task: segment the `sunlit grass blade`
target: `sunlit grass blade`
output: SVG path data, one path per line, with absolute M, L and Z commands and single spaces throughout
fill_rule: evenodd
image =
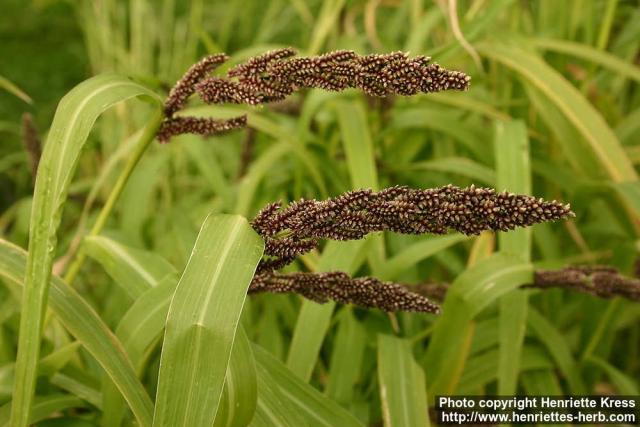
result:
M 35 397 L 31 414 L 29 418 L 29 423 L 34 424 L 47 418 L 52 415 L 68 409 L 83 408 L 87 406 L 84 401 L 74 396 L 57 394 L 53 394 L 40 397 Z M 0 408 L 0 427 L 10 427 L 10 414 L 11 408 L 10 403 Z
M 259 374 L 261 370 L 267 371 L 286 400 L 286 405 L 293 409 L 304 418 L 309 426 L 323 426 L 330 427 L 339 426 L 349 427 L 362 426 L 356 418 L 335 402 L 324 395 L 311 386 L 301 380 L 276 359 L 259 346 L 254 345 L 253 348 Z
M 498 392 L 501 396 L 515 394 L 520 370 L 520 360 L 526 327 L 526 320 L 528 304 L 528 293 L 517 290 L 513 290 L 500 298 L 499 334 Z M 516 120 L 507 122 L 496 122 L 494 144 L 496 159 L 497 187 L 499 191 L 505 190 L 511 192 L 521 194 L 531 194 L 531 174 L 529 144 L 526 126 L 522 121 Z M 500 252 L 511 255 L 524 262 L 530 262 L 531 242 L 531 228 L 521 228 L 507 233 L 499 233 L 498 237 Z
M 103 368 L 114 382 L 128 403 L 140 425 L 146 427 L 151 426 L 153 407 L 151 400 L 141 383 L 137 379 L 132 365 L 124 351 L 120 342 L 104 323 L 89 304 L 76 292 L 60 279 L 54 276 L 49 294 L 49 306 L 65 327 L 91 354 Z M 25 251 L 3 240 L 0 240 L 0 276 L 7 281 L 19 286 L 23 284 L 27 256 Z
M 243 217 L 231 215 L 209 215 L 205 221 L 200 231 L 191 256 L 173 296 L 169 310 L 161 358 L 153 426 L 202 425 L 212 425 L 216 416 L 237 327 L 247 290 L 263 251 L 264 243 Z
M 385 427 L 416 427 L 429 426 L 430 422 L 428 414 L 428 404 L 424 374 L 423 370 L 415 361 L 408 341 L 388 335 L 378 335 L 378 373 L 380 396 L 382 407 L 383 419 Z
M 505 65 L 520 74 L 528 83 L 533 85 L 554 103 L 587 141 L 612 180 L 617 181 L 636 181 L 638 176 L 615 135 L 598 111 L 559 73 L 534 54 L 528 52 L 517 47 L 495 43 L 478 45 L 480 53 Z
M 607 68 L 616 73 L 636 81 L 640 83 L 640 70 L 635 66 L 607 52 L 582 43 L 577 43 L 572 41 L 542 38 L 535 38 L 531 40 L 535 46 L 544 49 L 574 56 L 600 65 Z
M 33 101 L 30 96 L 21 89 L 16 85 L 6 78 L 0 75 L 0 88 L 12 94 L 21 99 L 30 105 Z
M 163 258 L 156 254 L 123 245 L 110 238 L 99 236 L 90 236 L 85 239 L 83 244 L 88 255 L 93 258 L 101 265 L 120 287 L 130 295 L 135 300 L 151 287 L 155 286 L 166 276 L 176 272 L 175 268 Z
M 69 186 L 82 148 L 95 121 L 102 112 L 114 104 L 137 96 L 144 95 L 157 99 L 153 92 L 125 78 L 114 75 L 102 75 L 90 79 L 77 86 L 61 100 L 52 124 L 39 165 L 33 200 L 29 239 L 29 252 L 27 262 L 16 367 L 16 380 L 12 408 L 12 426 L 17 427 L 26 427 L 35 386 L 36 364 L 39 356 L 40 340 L 53 259 L 56 247 L 56 236 Z

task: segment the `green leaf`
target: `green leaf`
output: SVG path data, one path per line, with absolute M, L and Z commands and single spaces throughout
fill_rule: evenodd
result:
M 399 274 L 420 262 L 460 242 L 468 240 L 470 237 L 459 234 L 452 234 L 445 236 L 433 236 L 426 237 L 415 243 L 408 246 L 392 257 L 388 259 L 381 265 L 377 271 L 377 276 L 383 280 L 392 280 L 397 278 Z
M 299 313 L 296 323 L 287 359 L 287 368 L 297 375 L 304 381 L 309 381 L 318 357 L 322 343 L 328 330 L 335 303 L 331 301 L 324 304 L 319 304 L 309 300 L 305 300 Z M 346 242 L 329 242 L 324 250 L 317 271 L 326 271 L 337 270 L 352 274 L 356 271 L 359 265 L 356 261 L 360 251 L 365 247 L 365 239 Z
M 90 236 L 85 239 L 83 244 L 88 255 L 96 260 L 107 272 L 119 286 L 135 300 L 151 287 L 156 286 L 160 280 L 168 275 L 176 272 L 175 268 L 163 258 L 156 254 L 126 246 L 106 237 L 98 236 Z
M 587 141 L 603 166 L 613 181 L 635 181 L 638 177 L 632 165 L 614 133 L 597 110 L 566 79 L 537 56 L 515 46 L 509 46 L 497 43 L 478 45 L 480 53 L 503 64 L 517 72 L 530 84 L 534 86 L 553 102 Z
M 422 170 L 442 172 L 455 174 L 467 177 L 490 186 L 495 186 L 496 179 L 495 172 L 490 168 L 482 164 L 466 158 L 458 157 L 441 158 L 420 162 L 415 162 L 410 165 L 410 170 Z
M 336 401 L 344 405 L 348 405 L 352 401 L 355 387 L 360 377 L 366 343 L 366 332 L 363 327 L 354 316 L 351 309 L 346 308 L 341 314 L 331 356 L 328 380 L 326 391 L 327 395 Z
M 616 388 L 619 394 L 624 395 L 631 395 L 636 396 L 640 394 L 637 380 L 635 380 L 619 370 L 608 362 L 596 356 L 591 356 L 586 360 L 596 366 L 600 367 L 607 375 Z
M 136 96 L 145 95 L 159 100 L 153 92 L 125 78 L 114 75 L 100 75 L 78 85 L 61 100 L 48 135 L 38 170 L 33 199 L 29 238 L 29 249 L 26 270 L 16 369 L 16 382 L 13 396 L 12 425 L 16 427 L 26 427 L 35 386 L 36 368 L 40 347 L 40 340 L 51 272 L 57 241 L 56 236 L 69 186 L 75 170 L 81 150 L 96 119 L 105 110 L 114 104 Z
M 618 74 L 629 78 L 640 83 L 640 71 L 637 66 L 630 64 L 619 58 L 602 50 L 597 49 L 588 45 L 571 41 L 542 38 L 535 38 L 531 40 L 536 47 L 574 56 L 603 66 Z
M 249 425 L 254 416 L 257 404 L 257 374 L 255 361 L 250 342 L 241 326 L 236 336 L 227 373 L 219 410 L 215 420 L 214 427 L 243 427 Z
M 528 293 L 515 289 L 500 297 L 499 334 L 498 394 L 503 395 L 515 394 L 520 370 L 520 357 L 524 340 L 528 303 Z M 497 183 L 498 189 L 520 194 L 531 194 L 531 172 L 529 148 L 526 125 L 521 120 L 505 122 L 496 122 L 494 144 L 496 159 Z M 521 228 L 507 232 L 498 233 L 500 253 L 511 255 L 524 262 L 530 262 L 531 242 L 531 228 Z
M 473 318 L 489 305 L 502 295 L 524 283 L 531 283 L 532 269 L 530 264 L 521 262 L 503 254 L 496 254 L 483 260 L 457 277 L 448 290 L 442 309 L 442 313 L 436 322 L 431 340 L 430 340 L 424 367 L 428 375 L 429 395 L 450 394 L 454 392 L 463 371 L 464 365 L 470 349 L 474 330 Z
M 336 103 L 336 111 L 340 127 L 342 140 L 346 156 L 347 164 L 351 179 L 352 186 L 357 189 L 364 188 L 371 188 L 373 191 L 378 190 L 378 181 L 372 140 L 364 108 L 360 103 L 353 101 L 349 102 L 343 101 Z
M 253 348 L 258 370 L 259 377 L 263 375 L 264 371 L 268 373 L 274 384 L 278 386 L 281 394 L 286 400 L 286 406 L 302 416 L 309 426 L 321 426 L 332 427 L 336 426 L 349 427 L 362 426 L 358 420 L 334 401 L 325 396 L 314 388 L 301 380 L 276 359 L 263 349 L 254 344 Z M 259 401 L 263 399 L 263 393 L 262 388 L 259 393 Z M 296 426 L 299 424 L 291 423 L 284 425 Z
M 212 425 L 215 419 L 223 389 L 224 382 L 238 323 L 248 288 L 264 249 L 264 243 L 243 217 L 232 215 L 209 215 L 202 225 L 191 256 L 176 289 L 169 309 L 161 358 L 153 426 L 200 425 Z
M 385 427 L 417 427 L 430 426 L 430 421 L 428 415 L 428 403 L 423 369 L 414 360 L 411 351 L 411 347 L 408 341 L 388 335 L 378 335 L 378 373 L 380 396 L 383 418 Z
M 54 414 L 68 409 L 79 408 L 83 408 L 87 406 L 82 400 L 74 396 L 55 394 L 39 397 L 35 397 L 29 419 L 29 424 L 34 424 L 49 417 Z M 10 427 L 10 415 L 11 407 L 9 403 L 0 408 L 0 427 Z
M 571 393 L 576 394 L 584 394 L 586 391 L 578 366 L 572 355 L 566 339 L 562 335 L 545 317 L 532 307 L 530 307 L 527 320 L 529 325 L 538 338 L 545 346 L 566 378 L 569 384 Z
M 32 104 L 33 100 L 22 90 L 8 79 L 0 75 L 0 88 L 1 88 L 21 99 L 28 104 Z
M 132 364 L 123 350 L 122 345 L 87 302 L 75 291 L 54 275 L 51 280 L 51 288 L 49 294 L 49 306 L 65 327 L 89 352 L 96 359 L 116 385 L 131 408 L 139 424 L 145 427 L 151 426 L 153 405 L 145 389 L 136 377 Z M 15 285 L 22 286 L 27 256 L 23 250 L 6 241 L 0 239 L 0 277 Z

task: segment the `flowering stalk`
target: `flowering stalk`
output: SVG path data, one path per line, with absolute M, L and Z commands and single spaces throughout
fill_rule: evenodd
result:
M 395 283 L 385 282 L 370 277 L 358 278 L 352 278 L 344 272 L 335 271 L 323 273 L 312 273 L 300 272 L 284 274 L 270 272 L 258 274 L 254 277 L 249 289 L 249 293 L 271 292 L 276 293 L 296 293 L 316 302 L 324 303 L 330 300 L 345 304 L 354 304 L 362 307 L 375 308 L 390 312 L 401 311 L 439 313 L 439 307 L 424 296 L 412 292 L 406 287 Z
M 349 88 L 357 88 L 372 96 L 383 97 L 390 95 L 410 96 L 421 92 L 428 93 L 452 89 L 467 90 L 470 78 L 462 72 L 447 70 L 430 61 L 429 57 L 419 56 L 410 59 L 406 53 L 396 52 L 386 54 L 358 55 L 352 51 L 341 50 L 314 57 L 295 57 L 296 51 L 290 48 L 270 51 L 231 68 L 225 76 L 208 76 L 229 58 L 223 54 L 210 55 L 192 66 L 171 90 L 164 107 L 165 119 L 158 135 L 159 142 L 167 142 L 173 136 L 185 133 L 193 133 L 201 135 L 214 135 L 246 125 L 246 117 L 242 116 L 227 122 L 220 122 L 197 117 L 182 118 L 173 116 L 185 106 L 190 96 L 197 92 L 202 101 L 208 104 L 230 103 L 252 105 L 281 101 L 299 89 L 308 88 L 319 88 L 332 91 L 339 91 Z

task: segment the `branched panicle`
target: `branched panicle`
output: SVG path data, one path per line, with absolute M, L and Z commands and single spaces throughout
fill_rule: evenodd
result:
M 344 272 L 336 272 L 322 273 L 295 273 L 283 274 L 270 272 L 257 274 L 254 278 L 249 288 L 249 293 L 269 292 L 276 293 L 296 293 L 316 302 L 323 303 L 330 300 L 345 304 L 353 304 L 368 308 L 376 308 L 389 312 L 401 311 L 439 313 L 439 307 L 424 296 L 411 292 L 404 286 L 368 277 L 360 278 L 352 278 Z
M 185 134 L 194 134 L 204 136 L 220 135 L 234 129 L 245 127 L 247 122 L 246 115 L 241 116 L 226 120 L 222 120 L 210 118 L 203 118 L 188 116 L 179 116 L 164 120 L 156 136 L 160 143 L 166 143 L 174 136 Z
M 171 90 L 164 107 L 166 119 L 161 129 L 160 141 L 165 142 L 183 127 L 172 121 L 176 112 L 182 109 L 191 95 L 197 92 L 203 102 L 210 104 L 228 103 L 254 105 L 282 101 L 294 92 L 303 88 L 317 88 L 332 91 L 341 91 L 348 88 L 357 88 L 372 96 L 383 97 L 390 95 L 410 96 L 420 93 L 436 92 L 450 89 L 467 90 L 470 78 L 462 72 L 446 70 L 437 64 L 430 64 L 430 57 L 420 56 L 413 58 L 402 52 L 359 56 L 354 51 L 340 50 L 313 57 L 295 57 L 296 51 L 290 48 L 268 51 L 231 68 L 225 76 L 208 76 L 212 71 L 229 58 L 223 54 L 208 56 L 190 68 Z M 217 132 L 195 132 L 204 135 L 211 135 Z M 206 128 L 205 122 L 201 121 L 196 126 Z
M 303 200 L 293 203 L 285 209 L 280 209 L 279 205 L 268 205 L 252 223 L 257 232 L 267 239 L 286 241 L 292 250 L 284 253 L 282 248 L 268 242 L 265 253 L 271 257 L 292 259 L 315 248 L 319 239 L 343 240 L 359 239 L 372 232 L 389 231 L 407 234 L 421 234 L 425 233 L 440 234 L 453 230 L 469 235 L 476 235 L 486 230 L 505 231 L 538 223 L 557 220 L 573 216 L 569 206 L 555 201 L 546 201 L 529 196 L 506 193 L 497 193 L 494 189 L 470 187 L 461 188 L 450 185 L 439 188 L 422 190 L 405 187 L 392 187 L 375 193 L 370 190 L 355 190 L 325 201 Z M 272 246 L 279 251 L 270 250 Z
M 206 57 L 191 67 L 176 84 L 171 90 L 168 97 L 165 102 L 164 106 L 164 110 L 166 117 L 172 117 L 174 113 L 180 110 L 185 104 L 187 100 L 195 91 L 195 85 L 204 78 L 207 74 L 211 73 L 214 69 L 225 62 L 229 58 L 224 54 L 214 54 Z

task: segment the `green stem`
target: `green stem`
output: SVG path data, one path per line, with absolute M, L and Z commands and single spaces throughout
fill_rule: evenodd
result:
M 163 120 L 163 115 L 161 110 L 157 110 L 147 124 L 124 168 L 122 171 L 105 204 L 101 210 L 96 221 L 87 236 L 96 236 L 102 231 L 113 209 L 132 173 L 144 153 L 154 138 Z M 71 284 L 79 272 L 86 258 L 86 253 L 81 247 L 78 252 L 76 258 L 67 271 L 64 277 L 64 281 Z

